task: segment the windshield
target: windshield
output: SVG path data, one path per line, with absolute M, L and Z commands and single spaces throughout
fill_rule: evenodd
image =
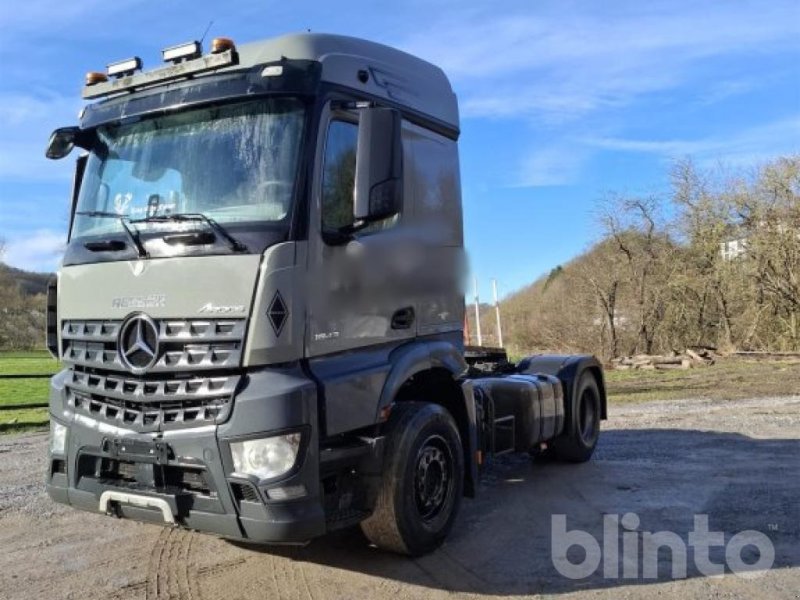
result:
M 172 115 L 148 118 L 133 123 L 97 127 L 97 142 L 89 155 L 79 195 L 72 233 L 73 238 L 123 231 L 120 220 L 79 213 L 113 213 L 133 220 L 184 213 L 199 213 L 219 223 L 261 222 L 278 223 L 289 217 L 304 123 L 304 108 L 299 100 L 291 98 L 272 98 L 239 104 L 191 110 Z

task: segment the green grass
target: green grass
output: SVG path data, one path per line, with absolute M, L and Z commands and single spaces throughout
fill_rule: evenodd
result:
M 610 403 L 627 403 L 657 400 L 672 400 L 692 398 L 704 398 L 722 400 L 771 396 L 792 395 L 800 393 L 800 360 L 758 360 L 734 358 L 722 358 L 713 366 L 682 370 L 650 371 L 638 370 L 606 371 L 606 382 Z
M 14 356 L 10 357 L 4 354 L 0 354 L 0 375 L 15 374 L 51 374 L 57 372 L 60 366 L 58 361 L 52 358 L 48 354 L 29 357 L 24 357 Z
M 0 411 L 0 433 L 11 432 L 18 432 L 30 430 L 41 430 L 47 428 L 48 424 L 48 409 L 43 408 L 41 409 L 27 409 Z
M 0 379 L 0 406 L 34 404 L 48 401 L 49 379 L 43 378 L 37 379 Z
M 49 378 L 22 378 L 6 379 L 0 378 L 0 406 L 46 403 L 48 399 Z M 0 375 L 46 375 L 59 371 L 59 363 L 46 352 L 30 352 L 0 353 Z M 37 408 L 14 410 L 0 410 L 0 432 L 15 431 L 41 428 L 46 426 L 48 420 L 47 409 Z
M 36 350 L 4 351 L 0 351 L 0 359 L 13 358 L 51 358 L 51 356 L 45 348 Z

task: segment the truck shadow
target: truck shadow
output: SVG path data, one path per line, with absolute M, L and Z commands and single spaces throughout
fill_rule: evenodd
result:
M 708 515 L 709 530 L 723 532 L 726 545 L 739 531 L 754 530 L 765 534 L 774 549 L 774 569 L 800 567 L 800 439 L 755 439 L 741 434 L 672 429 L 606 430 L 592 461 L 579 465 L 533 462 L 526 456 L 503 456 L 484 474 L 478 499 L 464 501 L 454 529 L 444 546 L 433 554 L 417 559 L 399 557 L 373 549 L 357 528 L 333 533 L 302 548 L 251 548 L 247 551 L 282 556 L 312 566 L 327 567 L 318 574 L 336 579 L 338 571 L 352 572 L 435 590 L 498 595 L 569 592 L 658 583 L 673 580 L 672 568 L 686 562 L 686 578 L 706 577 L 695 562 L 696 550 L 688 543 L 698 515 Z M 551 515 L 565 515 L 567 531 L 583 530 L 604 547 L 604 515 L 622 515 L 633 512 L 639 520 L 637 532 L 624 538 L 636 559 L 636 570 L 623 571 L 621 527 L 612 529 L 620 547 L 617 554 L 607 546 L 596 570 L 584 577 L 572 580 L 554 567 Z M 685 562 L 665 547 L 642 558 L 643 531 L 676 533 L 688 550 Z M 760 556 L 756 545 L 741 545 L 736 555 L 746 564 L 755 564 Z M 707 554 L 713 564 L 726 565 L 725 546 L 713 546 Z M 580 564 L 587 556 L 581 546 L 573 545 L 566 555 L 571 564 Z M 643 577 L 644 562 L 657 565 L 657 576 Z

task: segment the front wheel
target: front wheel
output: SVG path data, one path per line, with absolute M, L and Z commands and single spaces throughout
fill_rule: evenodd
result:
M 361 528 L 369 540 L 380 548 L 407 555 L 418 556 L 432 551 L 442 543 L 449 532 L 457 514 L 463 489 L 464 458 L 459 433 L 452 416 L 442 406 L 421 402 L 401 402 L 394 406 L 389 420 L 385 451 L 384 468 L 377 499 L 373 514 L 361 523 Z
M 599 388 L 596 379 L 591 372 L 585 371 L 581 376 L 576 389 L 576 400 L 573 406 L 574 416 L 564 435 L 554 440 L 552 446 L 553 456 L 558 459 L 573 462 L 584 462 L 590 459 L 598 441 L 600 429 L 601 402 Z

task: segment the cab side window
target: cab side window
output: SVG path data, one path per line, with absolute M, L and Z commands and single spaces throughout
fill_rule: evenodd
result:
M 325 149 L 322 184 L 322 230 L 334 231 L 351 224 L 353 220 L 353 206 L 358 128 L 356 124 L 340 120 L 330 122 Z
M 323 166 L 321 211 L 323 231 L 336 231 L 353 224 L 353 203 L 355 187 L 355 177 L 358 136 L 358 124 L 342 120 L 332 120 L 328 129 Z M 396 215 L 374 222 L 359 230 L 358 235 L 366 235 L 388 229 L 397 224 L 400 215 Z

